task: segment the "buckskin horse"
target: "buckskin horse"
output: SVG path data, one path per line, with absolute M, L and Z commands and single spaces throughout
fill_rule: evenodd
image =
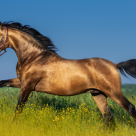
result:
M 126 76 L 126 73 L 135 78 L 136 78 L 136 59 L 134 59 L 115 64 L 112 62 L 102 58 L 95 58 L 75 60 L 71 60 L 63 58 L 56 53 L 56 48 L 48 37 L 42 35 L 38 31 L 31 27 L 26 25 L 24 26 L 19 23 L 13 22 L 5 22 L 0 24 L 0 51 L 5 50 L 1 55 L 5 53 L 7 48 L 12 48 L 15 52 L 18 58 L 18 60 L 16 68 L 17 78 L 6 80 L 0 80 L 0 87 L 8 86 L 13 87 L 21 88 L 17 105 L 15 112 L 15 118 L 22 110 L 24 105 L 27 100 L 29 95 L 32 91 L 36 91 L 48 93 L 56 95 L 67 96 L 75 95 L 83 93 L 90 92 L 92 96 L 103 116 L 105 125 L 114 117 L 108 105 L 107 101 L 107 97 L 111 98 L 129 113 L 133 118 L 136 122 L 136 113 L 134 105 L 129 102 L 123 95 L 121 89 L 121 79 L 119 71 Z

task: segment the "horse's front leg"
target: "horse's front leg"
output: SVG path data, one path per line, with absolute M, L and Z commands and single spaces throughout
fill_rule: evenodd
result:
M 20 91 L 19 99 L 16 107 L 15 113 L 15 117 L 12 119 L 15 120 L 16 119 L 18 115 L 22 112 L 24 106 L 29 96 L 29 94 L 33 91 L 26 88 L 22 88 Z
M 21 88 L 19 96 L 19 98 L 16 108 L 15 112 L 15 116 L 13 120 L 15 120 L 20 113 L 21 113 L 26 102 L 30 94 L 34 89 L 36 84 L 34 81 L 34 79 L 25 79 L 23 80 L 22 80 L 21 84 Z
M 6 86 L 20 88 L 21 86 L 20 79 L 19 78 L 15 78 L 13 79 L 5 80 L 1 80 L 0 83 L 0 87 L 2 87 Z

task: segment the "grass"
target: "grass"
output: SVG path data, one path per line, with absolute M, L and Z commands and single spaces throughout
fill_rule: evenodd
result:
M 112 122 L 110 127 L 106 129 L 103 129 L 103 121 L 102 116 L 97 107 L 90 94 L 88 93 L 80 95 L 68 97 L 64 97 L 51 95 L 43 93 L 38 93 L 36 97 L 34 92 L 29 98 L 24 108 L 23 112 L 13 124 L 13 119 L 14 113 L 18 98 L 19 89 L 11 88 L 1 88 L 0 91 L 0 135 L 3 136 L 42 136 L 81 136 L 90 136 L 88 135 L 97 136 L 121 136 L 119 135 L 128 136 L 132 136 L 136 135 L 135 126 L 134 122 L 131 116 L 127 112 L 114 102 L 108 98 L 109 105 L 114 115 L 114 118 Z M 131 97 L 127 98 L 136 106 L 136 100 Z

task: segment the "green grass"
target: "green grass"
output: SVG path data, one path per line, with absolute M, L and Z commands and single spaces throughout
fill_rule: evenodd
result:
M 35 93 L 31 94 L 24 108 L 23 112 L 13 124 L 13 118 L 15 109 L 18 99 L 19 89 L 11 88 L 1 88 L 0 91 L 0 135 L 3 136 L 46 136 L 87 136 L 91 135 L 94 136 L 121 136 L 119 135 L 129 136 L 136 135 L 135 126 L 134 122 L 131 116 L 127 112 L 114 102 L 108 98 L 109 105 L 114 115 L 114 118 L 109 128 L 105 129 L 103 127 L 103 118 L 91 96 L 90 93 L 74 96 L 66 97 L 51 95 L 43 93 L 37 93 L 36 97 Z M 136 100 L 129 96 L 128 98 L 136 107 Z

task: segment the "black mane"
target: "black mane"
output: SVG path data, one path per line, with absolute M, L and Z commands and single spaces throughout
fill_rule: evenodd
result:
M 36 30 L 33 28 L 32 28 L 28 25 L 21 26 L 23 25 L 17 22 L 13 22 L 9 21 L 11 22 L 6 22 L 2 23 L 3 26 L 8 27 L 12 29 L 14 29 L 14 28 L 24 32 L 32 37 L 46 49 L 46 50 L 51 51 L 55 53 L 56 53 L 57 49 L 53 44 L 52 42 L 48 37 L 44 36 Z

